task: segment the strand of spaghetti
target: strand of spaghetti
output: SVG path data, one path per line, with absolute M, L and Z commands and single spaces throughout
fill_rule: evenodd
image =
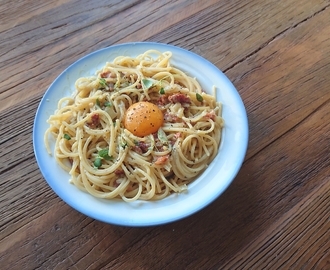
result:
M 82 179 L 84 186 L 89 193 L 96 197 L 109 199 L 114 198 L 119 195 L 120 191 L 126 187 L 129 183 L 129 181 L 125 181 L 121 182 L 117 188 L 115 190 L 107 192 L 101 191 L 99 191 L 92 186 L 94 185 L 91 185 L 85 173 L 85 171 L 83 171 L 82 174 Z
M 181 166 L 177 166 L 174 162 L 175 165 L 173 165 L 173 171 L 178 175 L 182 175 L 181 178 L 185 179 L 190 179 L 196 177 L 200 172 L 204 170 L 207 166 L 205 163 L 203 163 L 198 166 L 195 166 L 198 164 L 194 164 L 194 167 L 190 167 L 186 165 L 187 164 L 183 162 L 179 165 Z M 175 158 L 177 158 L 176 154 L 174 154 Z
M 192 144 L 195 145 L 195 143 L 199 145 L 200 146 L 202 142 L 200 137 L 196 134 L 191 134 L 185 138 L 182 142 L 178 152 L 182 158 L 183 161 L 188 164 L 195 164 L 197 158 L 198 160 L 202 155 L 202 147 L 198 147 L 196 150 L 198 151 L 195 151 L 195 146 L 193 149 Z M 189 160 L 186 156 L 182 151 L 182 149 L 187 149 L 187 152 L 192 152 L 195 159 Z
M 162 192 L 160 193 L 155 194 L 153 198 L 151 199 L 154 200 L 159 200 L 163 199 L 168 196 L 170 195 L 170 190 L 168 186 L 166 185 L 162 188 Z
M 71 150 L 67 148 L 67 143 L 66 141 L 62 139 L 59 143 L 59 149 L 61 150 L 63 158 L 69 157 L 74 158 L 72 157 L 77 157 L 78 155 L 78 153 L 75 153 L 71 151 Z M 70 145 L 71 147 L 73 146 L 71 145 Z
M 58 164 L 66 171 L 70 171 L 70 167 L 63 163 L 63 158 L 60 157 L 59 145 L 61 141 L 62 139 L 63 141 L 63 126 L 61 126 L 59 130 L 59 135 L 56 140 L 55 145 L 55 149 L 56 149 L 55 153 L 55 157 Z
M 178 192 L 179 190 L 166 179 L 163 174 L 160 170 L 161 169 L 156 169 L 156 170 L 162 181 L 167 186 L 172 190 Z
M 199 171 L 204 169 L 206 165 L 205 163 L 200 164 L 202 165 L 196 166 L 197 163 L 196 162 L 192 162 L 188 160 L 187 160 L 182 151 L 182 147 L 175 147 L 176 151 L 174 151 L 173 156 L 174 160 L 177 158 L 179 158 L 182 162 L 181 164 L 180 162 L 180 167 L 178 166 L 175 167 L 180 171 L 187 177 L 191 176 L 196 175 Z M 192 165 L 191 167 L 187 166 L 187 164 L 191 164 Z M 173 168 L 176 164 L 174 161 L 173 165 Z
M 143 188 L 140 184 L 138 187 L 138 191 L 136 193 L 136 195 L 135 195 L 130 198 L 129 198 L 125 196 L 125 192 L 122 192 L 119 194 L 122 199 L 127 202 L 132 202 L 137 200 L 140 199 L 143 189 Z
M 52 128 L 48 128 L 45 133 L 44 136 L 44 141 L 46 149 L 49 155 L 52 155 L 52 153 L 49 142 L 48 137 L 49 137 L 51 132 L 52 132 Z
M 150 199 L 154 196 L 155 192 L 155 178 L 151 177 L 153 176 L 149 174 L 139 168 L 136 168 L 136 170 L 144 176 L 147 181 L 148 186 L 146 187 L 150 187 L 149 191 L 147 188 L 147 192 L 143 194 L 140 195 L 140 198 L 145 200 L 149 200 Z

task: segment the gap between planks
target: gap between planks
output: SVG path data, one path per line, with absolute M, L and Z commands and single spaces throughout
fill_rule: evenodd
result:
M 321 14 L 321 13 L 326 11 L 330 6 L 330 4 L 317 11 L 311 15 L 304 19 L 298 22 L 292 26 L 285 29 L 259 46 L 259 47 L 243 58 L 238 60 L 223 70 L 224 73 L 226 73 L 232 69 L 233 69 L 238 65 L 251 57 L 270 44 L 285 35 L 287 32 L 292 30 L 300 26 L 305 23 L 309 20 L 317 15 Z

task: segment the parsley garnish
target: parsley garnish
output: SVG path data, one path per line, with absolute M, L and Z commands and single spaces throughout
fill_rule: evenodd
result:
M 99 99 L 97 97 L 96 101 L 96 105 L 101 108 L 101 105 Z
M 104 101 L 104 106 L 109 107 L 113 106 L 112 105 L 112 103 L 107 101 L 105 103 Z
M 104 78 L 100 78 L 99 82 L 101 86 L 103 86 L 105 89 L 107 86 L 107 82 Z
M 68 140 L 71 140 L 71 138 L 68 134 L 64 134 L 64 136 L 63 137 Z
M 162 87 L 159 92 L 161 95 L 165 94 L 165 91 L 163 87 Z
M 98 151 L 98 156 L 95 160 L 93 164 L 94 166 L 94 168 L 99 168 L 102 164 L 102 159 L 109 160 L 107 161 L 112 160 L 113 160 L 113 157 L 108 155 L 108 149 L 100 149 L 102 150 Z
M 153 84 L 153 81 L 146 79 L 142 79 L 143 88 L 145 89 L 149 89 Z
M 103 159 L 110 161 L 108 160 L 113 160 L 113 157 L 108 155 L 108 149 L 103 149 L 99 151 L 98 154 L 100 157 L 105 158 Z
M 95 168 L 99 168 L 102 164 L 102 159 L 99 157 L 97 157 L 94 162 L 93 164 Z
M 168 140 L 165 132 L 164 132 L 162 128 L 159 128 L 158 133 L 158 137 L 163 144 L 167 144 L 168 142 Z
M 196 93 L 196 98 L 199 102 L 203 102 L 203 97 L 198 93 Z

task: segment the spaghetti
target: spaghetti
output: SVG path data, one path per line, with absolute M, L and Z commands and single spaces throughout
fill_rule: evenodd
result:
M 108 63 L 92 77 L 79 78 L 75 84 L 76 91 L 72 97 L 62 98 L 58 103 L 58 108 L 48 120 L 50 125 L 45 134 L 45 145 L 50 155 L 49 133 L 56 139 L 54 155 L 59 165 L 70 174 L 72 184 L 96 197 L 109 199 L 118 198 L 128 202 L 136 200 L 160 200 L 173 193 L 179 193 L 187 190 L 187 185 L 205 170 L 218 152 L 224 122 L 221 116 L 221 103 L 216 101 L 215 90 L 213 95 L 206 94 L 196 80 L 170 64 L 171 52 L 162 53 L 154 50 L 150 50 L 134 58 L 126 56 L 116 57 L 112 63 Z

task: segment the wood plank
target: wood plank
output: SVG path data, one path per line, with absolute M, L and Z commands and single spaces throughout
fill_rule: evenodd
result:
M 174 269 L 178 267 L 193 267 L 200 268 L 205 267 L 221 269 L 229 259 L 241 252 L 242 247 L 248 246 L 284 215 L 302 201 L 300 200 L 317 189 L 321 190 L 329 179 L 330 151 L 326 137 L 329 133 L 330 127 L 329 122 L 320 128 L 316 120 L 325 115 L 329 115 L 327 105 L 323 107 L 293 130 L 262 150 L 257 156 L 247 160 L 233 183 L 221 197 L 201 212 L 188 219 L 168 225 L 159 229 L 159 235 L 147 239 L 149 246 L 144 248 L 136 247 L 129 252 L 136 258 L 141 254 L 147 253 L 152 249 L 160 251 L 158 246 L 154 241 L 172 242 L 164 248 L 164 253 L 169 252 L 169 257 L 174 258 L 165 266 L 170 269 Z M 314 164 L 310 163 L 308 159 L 296 160 L 295 144 L 287 145 L 287 141 L 293 141 L 301 135 L 310 134 L 310 140 L 301 145 L 301 156 L 313 155 Z M 313 252 L 309 252 L 309 247 L 306 243 L 302 252 L 305 252 L 303 263 L 314 258 Z M 316 229 L 322 233 L 329 228 L 327 224 L 321 222 Z M 176 250 L 181 245 L 194 247 L 190 249 L 182 248 L 180 253 L 172 254 L 171 249 Z M 311 216 L 315 208 L 305 208 L 304 216 Z M 281 153 L 287 156 L 286 160 L 278 160 L 275 153 Z M 160 268 L 165 267 L 160 256 L 155 259 L 160 263 L 154 267 Z M 138 262 L 138 266 L 148 265 L 149 257 Z M 123 267 L 130 267 L 134 260 L 126 261 Z M 304 224 L 309 224 L 313 219 L 318 220 L 314 215 L 310 220 L 306 220 Z M 309 133 L 310 128 L 316 131 L 313 135 Z M 189 257 L 189 264 L 184 264 L 187 257 Z M 297 252 L 297 247 L 293 247 L 292 252 Z M 278 244 L 280 249 L 282 243 L 276 242 L 274 246 Z M 319 203 L 324 204 L 324 200 L 320 199 Z M 292 227 L 285 227 L 289 232 Z M 119 257 L 117 267 L 121 263 Z M 127 259 L 127 253 L 122 257 Z M 307 201 L 312 205 L 311 200 Z M 326 134 L 322 139 L 322 134 Z M 172 234 L 168 233 L 172 229 Z M 315 145 L 320 143 L 319 147 Z M 329 252 L 322 248 L 321 250 Z
M 322 183 L 306 197 L 298 203 L 279 220 L 273 224 L 264 232 L 258 236 L 255 240 L 245 247 L 239 252 L 229 261 L 220 267 L 228 269 L 248 268 L 253 269 L 277 269 L 281 268 L 290 269 L 320 269 L 325 266 L 323 259 L 330 256 L 330 241 L 327 242 L 320 241 L 320 237 L 330 233 L 330 222 L 328 209 L 330 209 L 330 178 L 326 177 Z M 273 254 L 273 256 L 267 256 L 267 254 Z
M 330 100 L 330 92 L 328 88 L 330 73 L 328 60 L 330 56 L 330 26 L 324 27 L 322 21 L 327 19 L 330 15 L 330 10 L 328 9 L 295 28 L 289 30 L 276 40 L 272 42 L 268 46 L 227 72 L 227 76 L 234 82 L 247 108 L 250 128 L 250 150 L 247 155 L 247 159 L 256 154 L 264 147 L 293 128 L 320 107 Z
M 8 30 L 17 26 L 25 23 L 29 20 L 33 19 L 33 18 L 38 16 L 42 13 L 49 11 L 49 10 L 62 5 L 68 1 L 64 0 L 53 2 L 49 2 L 41 0 L 35 0 L 32 5 L 27 1 L 16 1 L 15 5 L 10 1 L 2 1 L 0 8 L 0 33 Z M 18 9 L 20 12 L 20 16 L 13 16 Z
M 152 36 L 149 40 L 154 41 L 174 44 L 193 51 L 207 59 L 225 72 L 232 67 L 248 58 L 266 46 L 281 35 L 288 30 L 296 27 L 319 13 L 324 11 L 330 4 L 330 0 L 312 1 L 304 0 L 306 1 L 299 1 L 299 5 L 292 1 L 218 1 L 218 3 L 186 19 L 174 26 Z M 140 31 L 136 34 L 140 36 Z
M 252 51 L 248 58 L 235 58 L 240 49 L 234 47 L 225 72 L 234 82 L 245 101 L 250 120 L 251 133 L 250 149 L 243 167 L 233 183 L 224 194 L 208 207 L 196 214 L 180 221 L 158 227 L 132 228 L 109 225 L 90 219 L 77 212 L 61 201 L 49 188 L 38 170 L 33 154 L 31 139 L 32 121 L 37 105 L 46 86 L 60 66 L 81 55 L 85 45 L 91 50 L 108 42 L 102 35 L 95 46 L 92 39 L 79 48 L 79 31 L 62 38 L 57 42 L 53 41 L 14 67 L 20 68 L 15 87 L 25 87 L 32 90 L 9 105 L 4 103 L 4 107 L 0 109 L 1 128 L 0 156 L 5 156 L 7 162 L 0 165 L 1 182 L 0 187 L 5 195 L 0 200 L 0 265 L 10 266 L 10 269 L 37 268 L 67 269 L 75 267 L 79 269 L 140 268 L 223 268 L 227 266 L 265 267 L 327 268 L 329 255 L 329 220 L 326 215 L 329 207 L 330 124 L 328 120 L 330 115 L 329 78 L 330 28 L 320 23 L 328 20 L 330 10 L 321 6 L 329 1 L 303 2 L 298 8 L 302 15 L 280 21 L 282 31 L 272 42 L 262 43 L 263 38 L 250 47 Z M 190 29 L 195 16 L 206 15 L 202 12 L 194 15 L 194 2 L 186 17 L 170 26 L 173 37 L 179 31 Z M 214 15 L 221 10 L 218 5 L 228 5 L 220 17 L 226 15 L 229 21 L 233 7 L 230 1 L 205 8 Z M 209 38 L 208 33 L 217 33 L 202 20 L 196 29 Z M 31 68 L 31 59 L 38 63 L 36 67 L 25 71 L 27 82 L 21 78 L 24 63 Z M 201 52 L 207 57 L 215 57 L 223 48 Z M 67 50 L 63 41 L 69 41 L 77 47 L 77 54 L 67 55 L 75 51 L 73 47 Z M 255 2 L 246 6 L 239 6 L 238 10 L 249 12 Z M 267 8 L 276 14 L 275 6 L 282 10 L 275 3 Z M 252 13 L 259 17 L 256 6 L 249 18 L 252 25 Z M 153 28 L 145 36 L 150 36 L 159 30 Z M 315 4 L 312 10 L 300 11 Z M 55 68 L 47 68 L 47 60 L 50 66 L 59 65 Z M 104 29 L 97 23 L 94 29 Z M 53 53 L 58 53 L 58 59 L 54 60 Z M 129 14 L 135 9 L 128 9 L 125 14 Z M 182 42 L 179 36 L 173 42 Z M 294 21 L 293 28 L 286 29 Z M 40 74 L 40 69 L 45 69 L 45 73 Z M 237 36 L 243 38 L 244 31 Z M 250 45 L 245 47 L 247 54 Z M 172 38 L 169 30 L 167 37 Z M 128 28 L 124 34 L 134 28 Z M 271 30 L 272 35 L 278 30 Z M 50 56 L 45 57 L 47 50 Z M 148 1 L 140 5 L 148 5 Z
M 21 269 L 22 265 L 27 265 L 31 268 L 37 268 L 68 269 L 74 265 L 79 269 L 86 269 L 95 265 L 99 266 L 106 261 L 114 260 L 133 245 L 141 240 L 152 228 L 145 228 L 141 230 L 137 228 L 129 228 L 118 226 L 114 226 L 93 220 L 75 211 L 62 202 L 58 202 L 40 217 L 36 218 L 20 228 L 13 234 L 4 239 L 0 243 L 0 255 L 2 252 L 1 260 L 11 265 L 11 269 Z M 75 230 L 78 227 L 83 229 L 80 231 Z M 50 243 L 46 247 L 44 243 Z M 88 264 L 85 262 L 88 257 Z M 16 255 L 19 250 L 19 256 Z M 60 258 L 66 258 L 64 261 Z
M 156 17 L 160 18 L 164 14 L 176 9 L 186 10 L 186 7 L 192 5 L 186 2 L 176 1 L 164 5 L 164 1 L 155 3 L 148 1 L 140 5 L 136 5 L 130 9 L 126 6 L 123 8 L 112 8 L 112 6 L 101 6 L 103 11 L 109 14 L 99 22 L 95 21 L 101 18 L 98 9 L 93 9 L 91 12 L 86 9 L 84 5 L 69 5 L 61 20 L 57 20 L 49 23 L 41 29 L 37 27 L 33 21 L 16 28 L 3 35 L 5 41 L 0 42 L 0 60 L 3 65 L 0 68 L 0 72 L 9 75 L 2 81 L 0 81 L 0 111 L 18 104 L 26 98 L 30 98 L 37 93 L 43 93 L 57 76 L 66 68 L 81 57 L 91 52 L 118 42 L 123 36 L 127 36 L 136 31 L 137 27 L 133 13 L 142 11 L 141 16 L 144 25 L 148 25 Z M 43 21 L 48 19 L 50 15 L 46 13 L 41 15 L 38 19 Z M 121 32 L 111 25 L 118 25 L 118 22 L 122 23 Z M 18 40 L 26 40 L 23 46 L 17 46 Z M 56 8 L 52 11 L 52 17 L 59 12 Z M 26 92 L 26 96 L 22 97 L 22 91 Z M 37 47 L 33 40 L 38 40 Z M 84 31 L 88 27 L 90 31 Z M 67 15 L 72 13 L 76 16 Z M 58 8 L 62 10 L 63 6 Z M 68 44 L 71 44 L 68 49 Z
M 147 1 L 124 10 L 121 6 L 114 8 L 105 5 L 104 10 L 110 14 L 102 21 L 96 22 L 100 15 L 97 8 L 86 15 L 86 9 L 72 4 L 68 6 L 68 12 L 62 15 L 61 23 L 66 23 L 65 27 L 59 26 L 59 20 L 52 22 L 44 29 L 40 29 L 33 21 L 29 21 L 23 26 L 17 27 L 5 34 L 1 44 L 0 40 L 0 58 L 2 65 L 0 72 L 8 75 L 0 84 L 0 111 L 18 104 L 24 100 L 20 94 L 23 90 L 29 98 L 38 93 L 43 93 L 51 83 L 65 68 L 84 55 L 96 50 L 116 43 L 132 41 L 155 40 L 184 47 L 202 55 L 214 63 L 221 69 L 227 69 L 243 59 L 247 53 L 253 53 L 256 47 L 261 47 L 291 26 L 293 26 L 315 14 L 329 5 L 329 1 L 318 0 L 312 3 L 307 0 L 302 1 L 300 5 L 287 13 L 291 2 L 286 2 L 280 5 L 276 4 L 269 0 L 264 2 L 260 5 L 259 1 L 252 1 L 247 5 L 240 4 L 242 1 L 228 2 L 223 3 L 218 1 L 185 2 L 175 1 L 164 5 L 161 1 L 153 2 Z M 207 35 L 201 39 L 215 44 L 206 44 L 209 50 L 204 52 L 191 40 L 182 39 L 182 43 L 176 42 L 177 34 L 184 36 L 192 32 Z M 249 12 L 245 16 L 247 21 L 239 22 L 234 20 L 233 7 L 238 13 Z M 214 16 L 214 21 L 218 23 L 217 27 L 209 28 L 204 16 Z M 163 23 L 165 14 L 170 14 L 172 25 L 165 31 L 168 25 Z M 258 23 L 264 20 L 273 20 L 276 16 L 277 12 L 283 15 L 282 19 L 262 24 Z M 136 12 L 141 12 L 141 21 L 135 22 L 132 15 Z M 119 33 L 116 28 L 107 26 L 116 25 L 119 21 L 123 24 L 122 29 Z M 38 17 L 39 20 L 47 20 L 50 14 L 46 12 Z M 17 40 L 26 40 L 23 46 L 17 46 Z M 226 27 L 227 30 L 219 34 L 218 27 Z M 77 9 L 74 16 L 67 17 L 73 9 Z M 267 29 L 268 23 L 274 24 L 273 29 Z M 234 44 L 244 44 L 243 48 L 232 45 Z M 205 12 L 196 13 L 205 7 Z M 36 48 L 34 40 L 39 40 Z M 169 39 L 169 35 L 174 37 L 173 41 Z M 296 15 L 288 18 L 287 14 Z M 230 40 L 234 35 L 237 40 Z M 57 13 L 56 8 L 50 12 Z M 173 16 L 173 9 L 177 15 Z M 261 14 L 259 10 L 265 10 Z M 89 31 L 84 30 L 88 27 Z M 199 45 L 205 46 L 205 43 Z
M 19 233 L 13 231 L 0 242 L 0 246 L 5 248 L 1 260 L 7 262 L 20 261 L 16 266 L 27 264 L 38 267 L 47 265 L 53 268 L 71 265 L 75 262 L 79 268 L 89 267 L 100 265 L 106 267 L 148 267 L 150 262 L 157 261 L 156 268 L 174 268 L 185 266 L 220 266 L 245 245 L 249 243 L 296 205 L 306 196 L 325 181 L 328 181 L 330 156 L 328 140 L 330 128 L 330 123 L 326 120 L 323 125 L 319 125 L 319 120 L 330 116 L 329 103 L 321 107 L 294 128 L 263 149 L 255 156 L 247 160 L 239 174 L 231 186 L 219 199 L 199 213 L 180 221 L 162 226 L 146 228 L 125 228 L 118 233 L 122 227 L 114 226 L 91 220 L 55 200 L 47 202 L 40 187 L 45 185 L 38 180 L 30 188 L 30 192 L 38 192 L 37 198 L 41 196 L 40 207 L 35 207 L 36 201 L 31 202 L 32 209 L 28 203 L 27 197 L 23 199 L 23 203 L 15 206 L 21 208 L 20 212 L 32 217 L 20 221 L 17 216 L 17 223 L 21 225 L 15 228 Z M 300 156 L 312 155 L 315 163 L 310 163 L 308 159 L 295 160 L 297 148 L 296 144 L 287 145 L 288 141 L 296 141 L 301 138 L 299 142 Z M 17 193 L 16 184 L 22 184 L 19 173 L 11 177 L 5 176 L 13 186 L 13 192 Z M 183 243 L 195 247 L 191 249 L 182 249 L 180 253 L 176 252 Z M 46 239 L 60 239 L 45 246 L 41 244 Z M 24 189 L 37 179 L 32 179 L 23 183 Z M 71 231 L 70 227 L 74 228 L 81 227 L 82 231 Z M 14 208 L 6 210 L 3 214 L 15 212 Z M 13 250 L 17 250 L 19 257 L 11 255 Z M 190 259 L 185 263 L 187 256 L 195 257 L 197 261 Z M 59 261 L 63 256 L 68 258 L 64 261 Z M 314 256 L 304 255 L 312 260 Z M 307 210 L 305 215 L 312 214 Z M 313 176 L 313 182 L 308 180 Z M 45 226 L 41 231 L 39 226 Z M 160 248 L 159 242 L 164 243 Z M 267 182 L 263 179 L 267 175 Z M 314 131 L 311 135 L 310 130 Z M 101 255 L 100 250 L 104 251 Z M 93 260 L 97 257 L 98 261 Z
M 1 25 L 2 38 L 0 42 L 1 50 L 1 57 L 2 63 L 6 64 L 25 55 L 40 49 L 65 37 L 66 36 L 79 31 L 81 32 L 93 24 L 100 24 L 104 26 L 102 22 L 105 18 L 111 17 L 122 12 L 139 3 L 139 0 L 131 1 L 122 1 L 118 0 L 110 2 L 103 0 L 92 3 L 89 1 L 60 1 L 52 6 L 36 2 L 35 6 L 28 8 L 34 10 L 37 14 L 27 12 L 27 17 L 23 16 L 18 20 L 19 24 L 14 27 L 4 31 Z M 84 35 L 88 36 L 88 32 Z M 6 9 L 5 13 L 9 12 Z

